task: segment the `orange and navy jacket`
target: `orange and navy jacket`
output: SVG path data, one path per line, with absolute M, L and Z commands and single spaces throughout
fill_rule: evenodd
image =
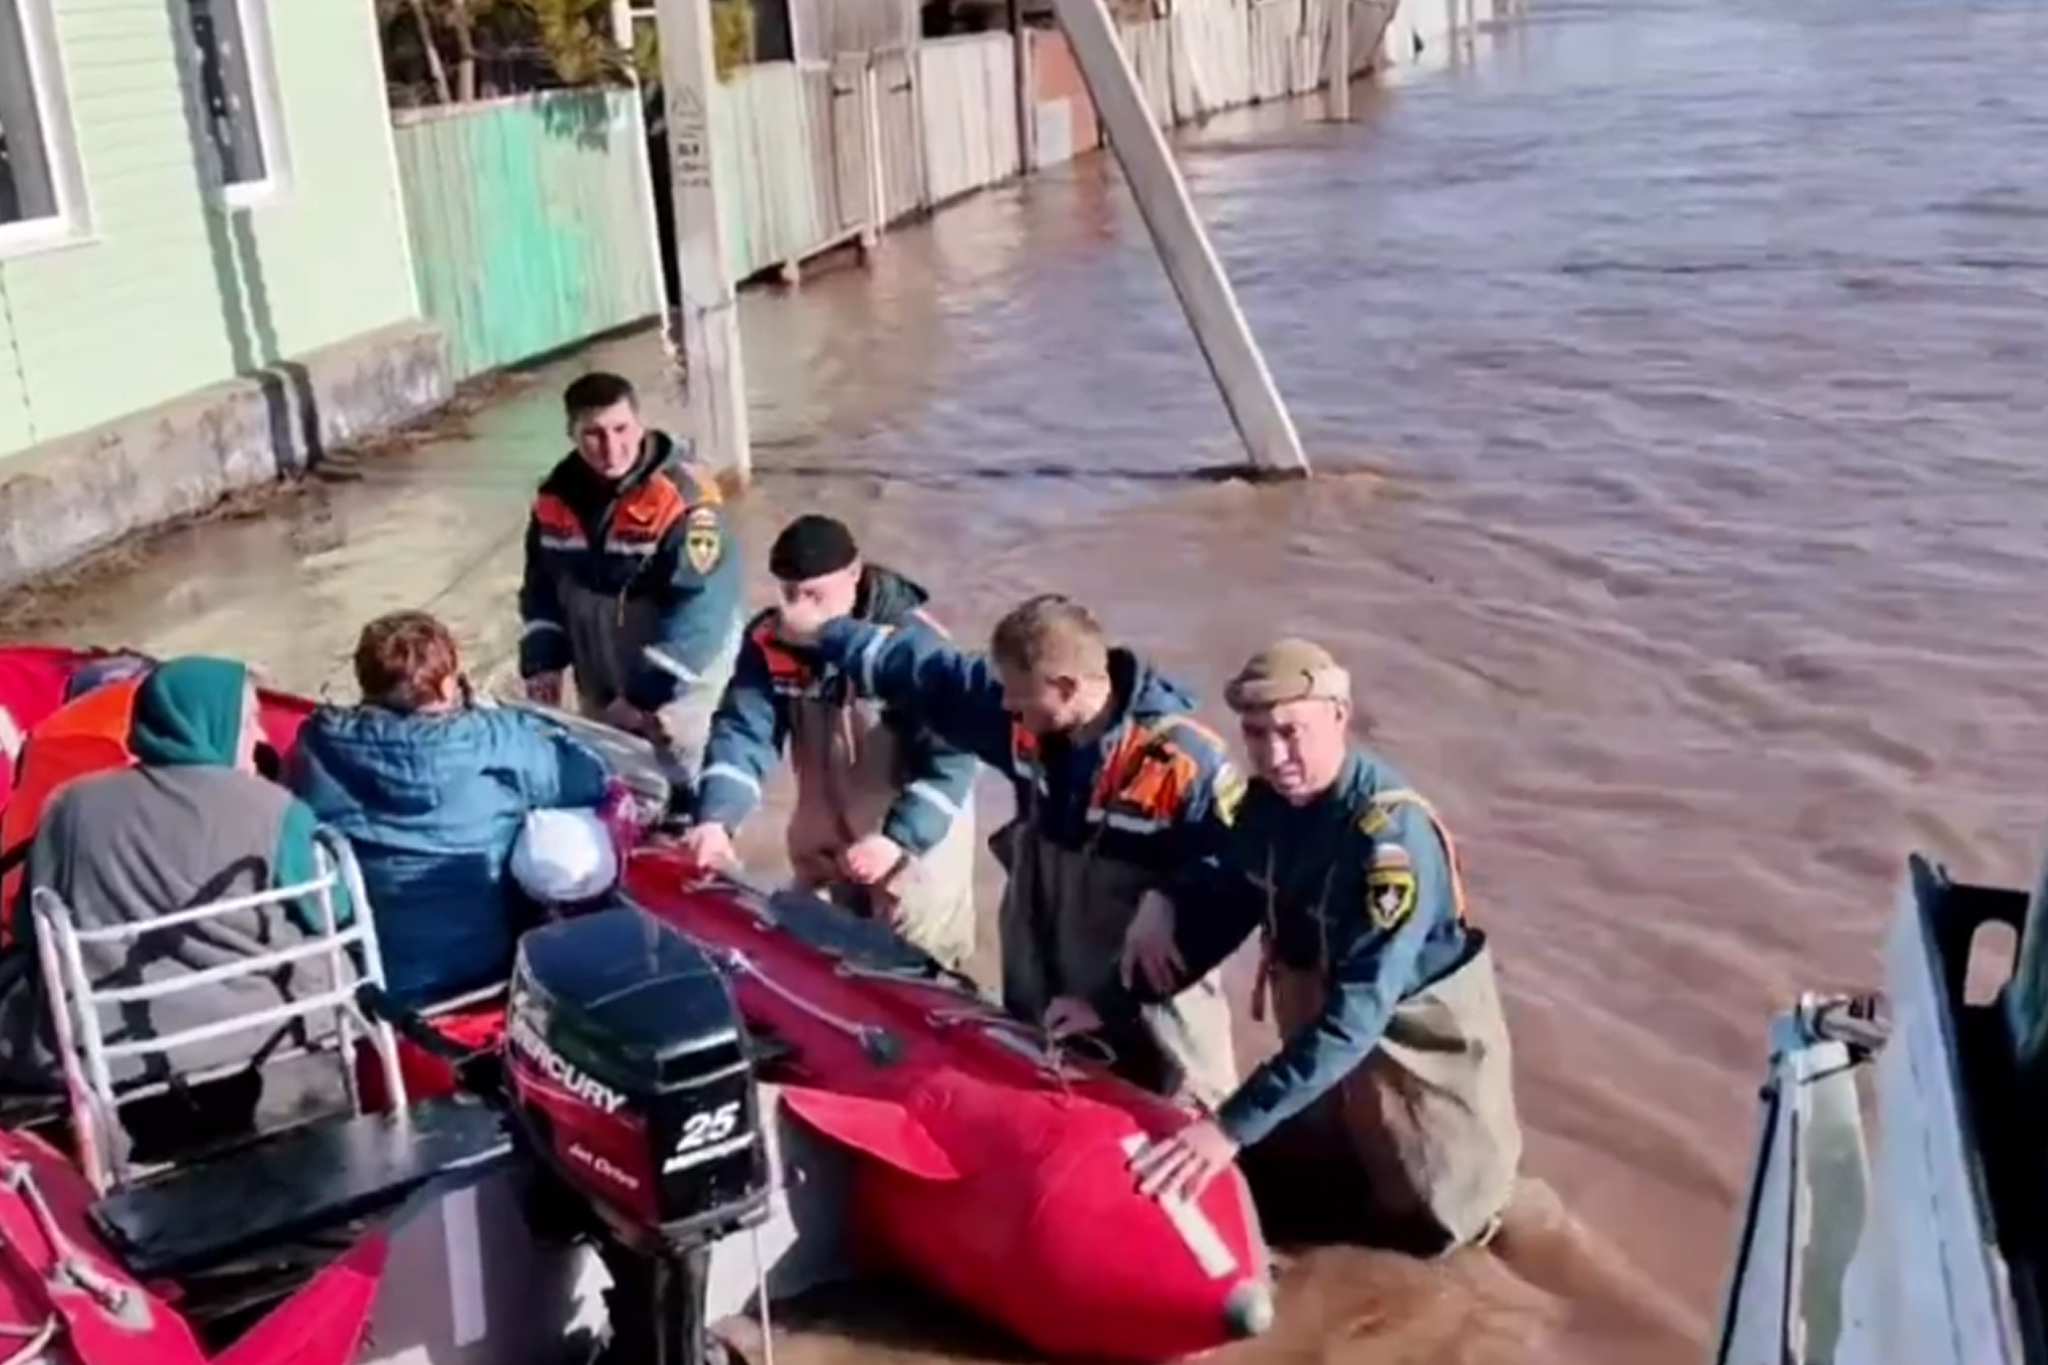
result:
M 1285 1041 L 1281 1051 L 1253 1072 L 1217 1112 L 1218 1123 L 1242 1146 L 1259 1141 L 1356 1068 L 1379 1043 L 1397 1005 L 1465 965 L 1485 939 L 1467 920 L 1463 878 L 1454 841 L 1432 806 L 1390 765 L 1364 750 L 1352 751 L 1329 792 L 1304 806 L 1292 806 L 1261 781 L 1250 782 L 1233 822 L 1227 851 L 1214 882 L 1178 908 L 1175 936 L 1187 980 L 1198 979 L 1263 927 L 1272 959 L 1293 969 L 1319 972 L 1328 984 L 1322 1018 Z M 1116 984 L 1096 1005 L 1106 1018 L 1122 1015 L 1157 995 L 1141 982 L 1131 991 Z
M 1240 783 L 1221 738 L 1195 718 L 1193 696 L 1125 649 L 1112 649 L 1110 669 L 1115 698 L 1113 719 L 1098 738 L 1083 744 L 1035 736 L 1016 723 L 1004 707 L 1001 683 L 987 658 L 960 651 L 935 632 L 914 626 L 895 629 L 843 619 L 826 626 L 815 648 L 823 659 L 851 675 L 858 690 L 914 715 L 950 744 L 977 757 L 1011 779 L 1019 813 L 1035 810 L 1038 831 L 1057 845 L 1147 869 L 1169 895 L 1221 855 L 1233 797 Z
M 675 442 L 664 432 L 649 432 L 640 462 L 620 481 L 605 480 L 573 451 L 542 482 L 528 520 L 521 599 L 520 675 L 524 678 L 573 666 L 572 639 L 564 606 L 564 588 L 573 585 L 602 598 L 654 602 L 661 610 L 661 626 L 648 654 L 636 660 L 624 686 L 625 700 L 646 711 L 672 702 L 685 682 L 675 665 L 692 676 L 704 673 L 728 641 L 741 607 L 741 556 L 720 490 L 711 475 L 685 463 Z
M 748 626 L 730 682 L 711 725 L 699 787 L 697 819 L 734 829 L 760 803 L 763 780 L 782 755 L 790 735 L 790 703 L 801 698 L 840 703 L 854 695 L 845 673 L 817 662 L 810 651 L 786 646 L 775 639 L 773 612 L 763 612 Z M 883 703 L 883 722 L 896 736 L 904 783 L 885 817 L 881 833 L 914 856 L 928 852 L 943 840 L 970 800 L 977 758 L 947 743 L 905 708 Z M 858 619 L 886 625 L 914 624 L 944 633 L 923 608 L 929 596 L 919 584 L 876 564 L 864 570 L 853 614 Z
M 138 674 L 90 690 L 72 699 L 30 731 L 22 750 L 13 795 L 0 815 L 0 927 L 0 948 L 12 946 L 17 936 L 17 914 L 28 849 L 33 842 L 44 810 L 61 786 L 75 778 L 130 766 L 134 761 L 127 744 L 136 697 L 145 678 Z

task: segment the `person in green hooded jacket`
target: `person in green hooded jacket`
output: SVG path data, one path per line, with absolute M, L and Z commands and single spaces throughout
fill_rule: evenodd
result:
M 243 664 L 196 655 L 167 661 L 154 668 L 136 695 L 128 743 L 138 766 L 79 778 L 60 788 L 44 812 L 28 856 L 21 903 L 12 907 L 25 950 L 35 951 L 28 899 L 38 887 L 60 895 L 81 930 L 137 923 L 224 900 L 311 881 L 317 874 L 312 811 L 283 788 L 257 775 L 256 752 L 261 736 L 256 688 Z M 226 965 L 309 941 L 322 931 L 318 900 L 307 897 L 147 934 L 124 943 L 81 943 L 84 973 L 96 988 L 147 984 Z M 324 953 L 260 975 L 245 975 L 101 1012 L 108 1045 L 171 1035 L 261 1011 L 332 988 L 331 970 Z M 153 1056 L 116 1058 L 109 1064 L 116 1089 L 251 1064 L 213 1096 L 232 1110 L 231 1128 L 252 1122 L 264 1088 L 252 1065 L 305 1023 L 296 1021 L 233 1031 Z M 0 1008 L 0 1062 L 14 1084 L 39 1089 L 62 1083 L 40 979 L 32 968 Z M 334 906 L 340 923 L 351 923 L 354 909 L 337 887 Z M 134 1116 L 124 1114 L 124 1125 L 140 1138 Z

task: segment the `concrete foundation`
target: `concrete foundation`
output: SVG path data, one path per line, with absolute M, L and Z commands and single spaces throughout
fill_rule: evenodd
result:
M 297 476 L 315 464 L 324 452 L 389 433 L 445 404 L 452 396 L 443 333 L 428 323 L 409 323 L 387 328 L 0 460 L 0 590 L 53 571 L 133 534 L 206 511 L 231 494 Z

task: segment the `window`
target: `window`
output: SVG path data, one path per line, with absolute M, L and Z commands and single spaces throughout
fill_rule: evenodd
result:
M 269 196 L 281 181 L 277 129 L 280 121 L 275 100 L 275 79 L 263 0 L 185 0 L 191 19 L 199 105 L 222 184 L 230 204 L 247 204 Z
M 76 156 L 47 0 L 0 0 L 0 249 L 19 243 L 45 243 L 76 235 L 79 200 Z

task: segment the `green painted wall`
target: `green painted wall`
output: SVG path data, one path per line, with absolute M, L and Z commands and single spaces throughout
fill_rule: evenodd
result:
M 448 334 L 451 377 L 459 380 L 538 355 L 658 314 L 661 292 L 651 232 L 641 128 L 629 91 L 559 91 L 454 108 L 407 111 L 397 116 L 397 151 L 413 236 L 414 257 L 424 312 Z
M 370 0 L 266 0 L 282 111 L 285 181 L 273 199 L 248 209 L 212 211 L 203 195 L 172 48 L 172 0 L 55 0 L 57 34 L 83 166 L 91 232 L 84 240 L 0 260 L 0 456 L 160 403 L 256 367 L 418 316 L 391 156 L 381 60 Z

